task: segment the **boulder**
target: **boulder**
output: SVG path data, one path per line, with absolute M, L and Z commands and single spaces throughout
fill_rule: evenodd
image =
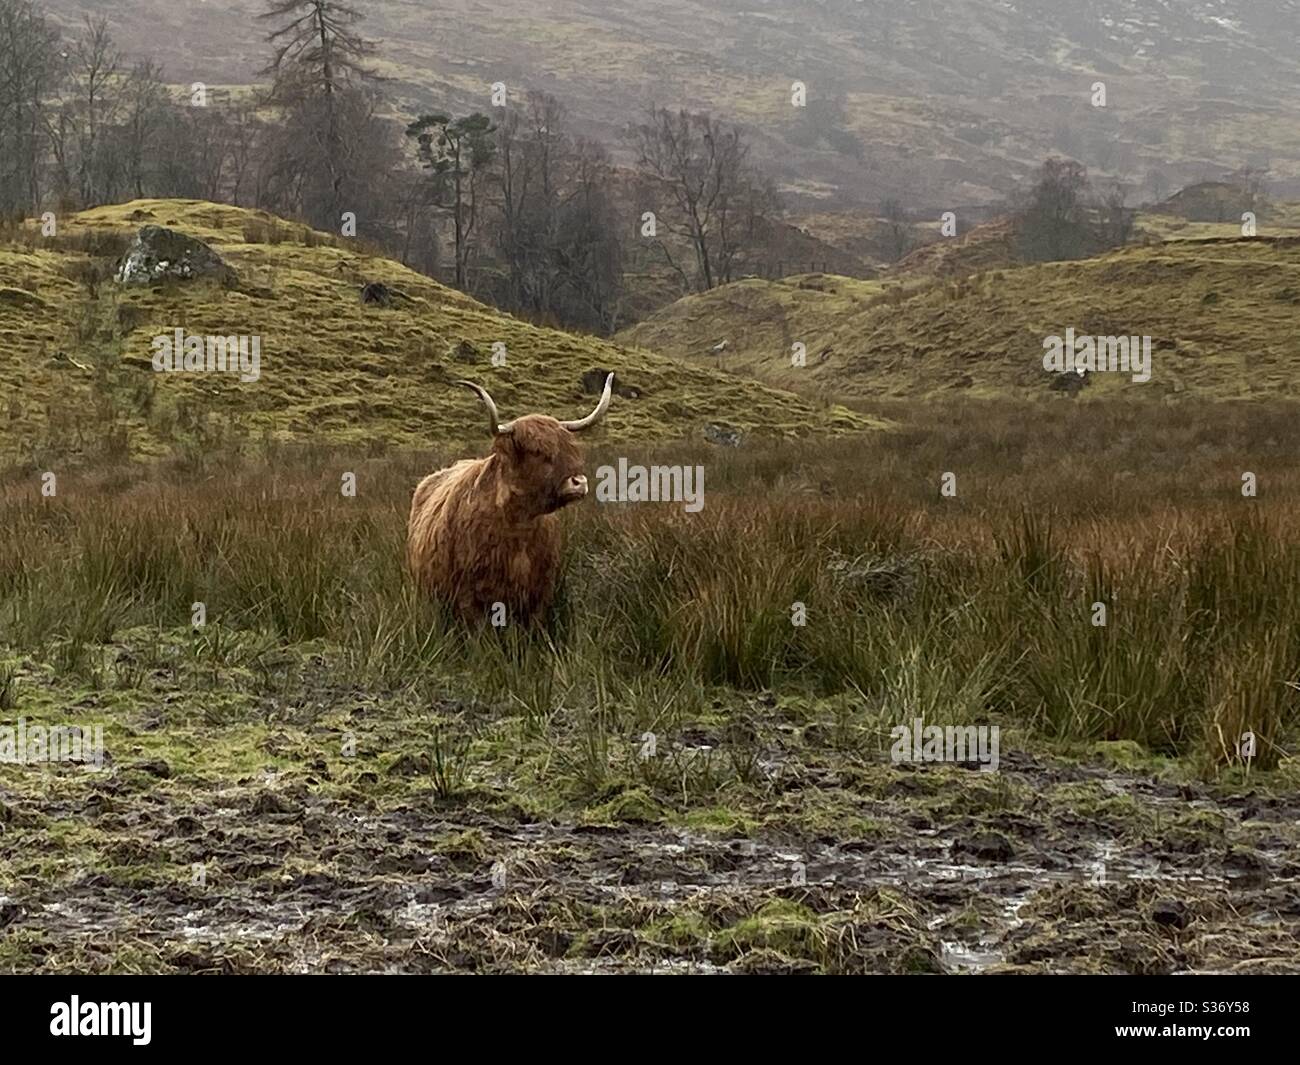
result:
M 403 291 L 380 282 L 369 282 L 361 289 L 361 302 L 366 305 L 390 308 L 399 303 L 413 304 L 419 302 Z
M 1086 370 L 1082 373 L 1071 371 L 1054 373 L 1050 374 L 1051 379 L 1048 386 L 1050 390 L 1062 392 L 1073 398 L 1085 387 L 1089 384 L 1088 375 Z
M 380 282 L 372 282 L 365 285 L 361 291 L 361 302 L 365 305 L 374 305 L 386 308 L 391 306 L 393 301 L 393 293 L 388 286 Z
M 611 371 L 603 368 L 593 368 L 583 373 L 580 378 L 580 383 L 584 393 L 590 395 L 598 395 L 602 393 L 606 379 Z M 629 399 L 639 399 L 642 394 L 640 388 L 626 383 L 616 374 L 612 390 L 612 394 Z
M 237 273 L 204 242 L 174 230 L 155 225 L 148 225 L 141 228 L 119 263 L 115 277 L 121 284 L 155 284 L 170 280 L 212 279 L 226 285 L 237 284 Z
M 734 427 L 712 423 L 706 423 L 703 428 L 703 435 L 706 441 L 719 446 L 736 448 L 741 446 L 742 440 L 742 433 Z
M 450 353 L 455 360 L 462 362 L 471 363 L 479 361 L 480 355 L 478 348 L 470 341 L 466 339 L 462 339 L 450 349 Z

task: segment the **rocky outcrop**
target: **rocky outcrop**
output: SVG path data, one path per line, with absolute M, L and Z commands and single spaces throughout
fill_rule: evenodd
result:
M 171 280 L 187 281 L 207 277 L 226 285 L 238 284 L 238 275 L 213 249 L 200 240 L 161 226 L 148 225 L 141 228 L 118 265 L 115 278 L 121 284 L 155 284 Z
M 736 448 L 741 446 L 742 440 L 742 433 L 734 427 L 713 423 L 706 423 L 703 428 L 703 435 L 706 441 L 718 446 Z

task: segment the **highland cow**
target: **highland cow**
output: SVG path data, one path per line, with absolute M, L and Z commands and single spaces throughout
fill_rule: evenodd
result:
M 609 409 L 614 375 L 609 373 L 596 409 L 582 419 L 570 422 L 532 413 L 502 424 L 493 399 L 482 387 L 467 381 L 456 382 L 473 390 L 486 408 L 493 439 L 491 455 L 480 459 L 462 460 L 423 479 L 414 492 L 408 527 L 407 562 L 412 575 L 421 591 L 448 604 L 463 621 L 485 619 L 497 603 L 503 604 L 509 621 L 526 621 L 543 616 L 552 601 L 561 561 L 560 525 L 556 512 L 588 495 L 581 452 L 573 435 L 598 423 Z

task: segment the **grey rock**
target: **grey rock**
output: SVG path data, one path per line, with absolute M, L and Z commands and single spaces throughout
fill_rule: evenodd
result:
M 141 228 L 119 263 L 115 275 L 116 280 L 123 284 L 156 284 L 170 280 L 186 281 L 201 278 L 209 278 L 230 286 L 238 282 L 238 275 L 223 259 L 204 242 L 174 230 L 155 225 L 148 225 Z
M 703 428 L 703 433 L 705 440 L 718 446 L 737 448 L 741 446 L 743 436 L 739 430 L 729 426 L 713 423 L 706 423 Z

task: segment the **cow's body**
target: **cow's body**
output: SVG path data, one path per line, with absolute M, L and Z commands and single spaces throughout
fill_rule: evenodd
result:
M 554 513 L 527 518 L 509 514 L 499 481 L 496 455 L 483 459 L 462 461 L 426 477 L 414 492 L 408 530 L 408 565 L 422 591 L 449 604 L 463 620 L 485 619 L 498 601 L 505 605 L 507 619 L 527 620 L 543 613 L 550 604 L 561 558 L 559 521 Z

